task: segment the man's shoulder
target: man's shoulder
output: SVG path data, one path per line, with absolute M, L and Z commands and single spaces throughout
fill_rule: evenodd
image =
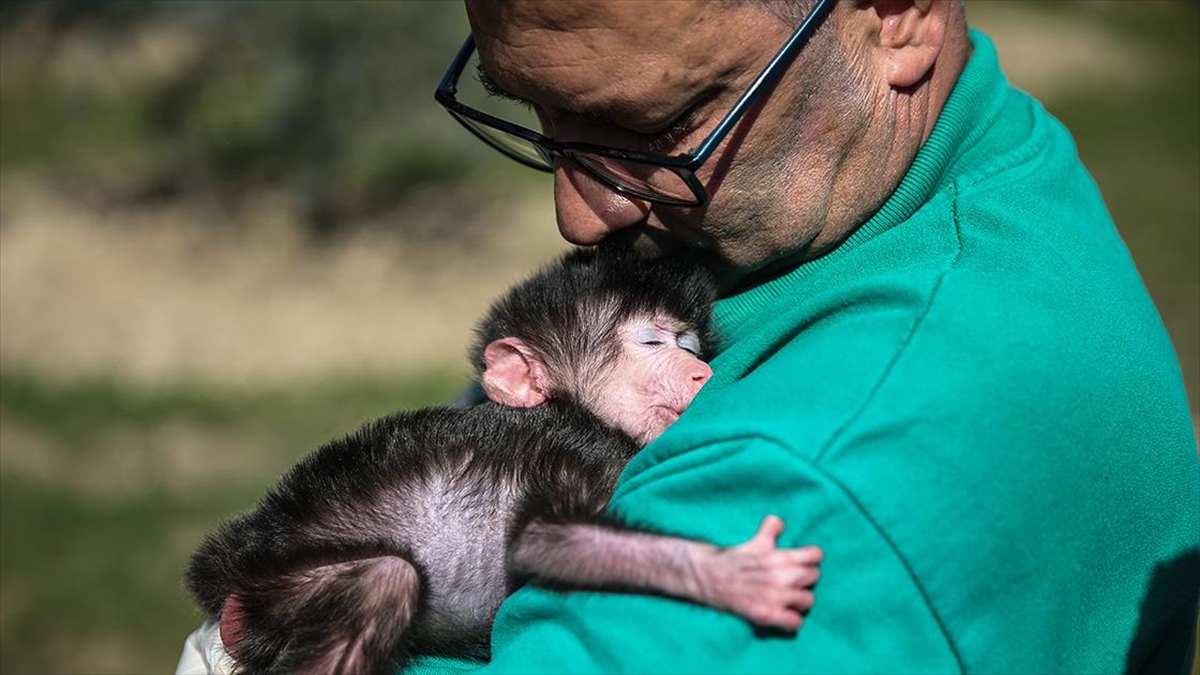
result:
M 824 499 L 811 513 L 818 524 L 850 512 L 871 527 L 829 542 L 830 560 L 876 535 L 902 564 L 967 669 L 1002 670 L 1015 667 L 995 635 L 1022 643 L 1026 670 L 1059 657 L 1062 641 L 1050 627 L 1079 625 L 1085 650 L 1064 669 L 1103 670 L 1122 662 L 1156 569 L 1196 544 L 1194 510 L 1178 508 L 1197 499 L 1195 441 L 1174 353 L 1143 291 L 1094 278 L 1124 272 L 1099 252 L 1077 259 L 1050 251 L 1007 257 L 1002 250 L 1030 233 L 1004 233 L 1020 224 L 1002 221 L 958 226 L 994 228 L 969 234 L 956 254 L 936 260 L 919 283 L 882 272 L 862 275 L 823 302 L 798 294 L 756 325 L 766 335 L 729 348 L 714 365 L 738 370 L 738 376 L 703 394 L 640 464 L 633 488 L 655 475 L 677 500 L 683 473 L 703 473 L 702 489 L 751 479 L 771 496 L 820 491 Z M 1108 569 L 1125 581 L 1112 587 Z M 1122 550 L 1118 560 L 1109 557 L 1113 544 Z M 1022 246 L 1061 245 L 1054 240 Z
M 699 423 L 779 437 L 806 456 L 820 457 L 845 444 L 897 438 L 907 447 L 947 445 L 1044 447 L 1054 443 L 1118 454 L 1125 448 L 1195 445 L 1177 358 L 1160 319 L 1087 174 L 1078 166 L 1043 182 L 997 178 L 987 189 L 949 190 L 901 224 L 814 270 L 783 279 L 753 299 L 762 305 L 741 313 L 732 329 L 733 340 L 713 362 L 715 377 L 696 402 Z
M 932 265 L 924 281 L 865 280 L 831 298 L 797 298 L 789 318 L 786 309 L 764 321 L 761 334 L 726 350 L 712 364 L 720 376 L 727 367 L 738 372 L 696 399 L 696 422 L 779 438 L 815 458 L 840 445 L 894 438 L 911 448 L 940 444 L 952 447 L 1020 444 L 1029 448 L 1057 444 L 1117 453 L 1123 448 L 1194 443 L 1178 361 L 1158 315 L 1132 269 L 1103 262 L 1101 253 L 1074 258 L 1049 252 L 1023 255 L 968 250 L 939 269 Z M 791 322 L 791 332 L 771 324 Z

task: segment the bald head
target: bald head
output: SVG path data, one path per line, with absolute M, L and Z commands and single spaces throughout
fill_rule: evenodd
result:
M 723 41 L 741 41 L 755 25 L 744 18 L 756 12 L 730 12 L 730 5 L 688 0 L 666 0 L 654 3 L 652 12 L 644 2 L 565 2 L 559 0 L 467 0 L 468 14 L 483 63 L 494 82 L 509 95 L 535 102 L 548 111 L 610 117 L 647 128 L 688 106 L 700 91 L 746 68 L 750 57 L 714 54 L 711 47 Z

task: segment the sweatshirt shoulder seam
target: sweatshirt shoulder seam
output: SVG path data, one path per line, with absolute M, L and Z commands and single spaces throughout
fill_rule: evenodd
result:
M 850 490 L 833 475 L 821 468 L 821 460 L 858 421 L 874 401 L 878 393 L 907 351 L 914 338 L 918 334 L 937 299 L 948 274 L 957 267 L 962 253 L 963 241 L 958 205 L 958 188 L 956 182 L 949 185 L 951 193 L 950 203 L 954 234 L 954 252 L 945 268 L 940 271 L 929 293 L 927 300 L 889 362 L 859 406 L 828 438 L 815 456 L 810 460 L 813 467 L 837 485 L 886 542 L 898 561 L 902 564 L 938 626 L 955 660 L 960 672 L 965 672 L 963 659 L 943 619 L 939 614 L 917 574 L 885 529 L 878 523 Z

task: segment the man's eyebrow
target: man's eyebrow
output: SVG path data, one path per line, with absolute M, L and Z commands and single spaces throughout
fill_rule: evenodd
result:
M 481 62 L 476 64 L 476 73 L 477 79 L 488 95 L 494 97 L 516 103 L 532 110 L 535 106 L 532 102 L 509 92 L 500 86 L 485 70 L 484 66 Z M 572 108 L 562 108 L 562 111 L 577 117 L 588 119 L 602 119 L 603 115 L 596 112 L 580 110 Z
M 531 110 L 535 109 L 532 102 L 505 90 L 494 80 L 486 70 L 482 62 L 477 62 L 475 68 L 477 79 L 487 94 L 493 97 L 513 102 Z M 691 123 L 691 116 L 694 112 L 694 108 L 688 110 L 686 114 L 676 119 L 674 124 L 663 130 L 653 134 L 651 150 L 657 152 L 660 146 L 666 147 L 674 143 L 678 134 Z M 573 109 L 562 109 L 567 113 L 576 117 L 591 120 L 606 120 L 605 116 L 599 112 Z
M 503 89 L 487 72 L 481 62 L 476 64 L 476 77 L 488 95 L 529 106 L 530 102 L 512 94 Z

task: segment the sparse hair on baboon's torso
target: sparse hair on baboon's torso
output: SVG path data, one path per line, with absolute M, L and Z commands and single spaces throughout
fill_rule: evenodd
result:
M 574 405 L 554 403 L 524 410 L 487 403 L 463 410 L 437 409 L 395 414 L 373 422 L 348 437 L 328 443 L 293 467 L 255 509 L 227 523 L 210 537 L 193 558 L 185 583 L 206 610 L 216 615 L 233 591 L 337 561 L 328 559 L 331 550 L 348 561 L 373 556 L 399 556 L 410 560 L 420 576 L 421 600 L 407 636 L 426 653 L 486 654 L 492 621 L 502 600 L 524 580 L 512 578 L 505 555 L 511 537 L 534 515 L 571 521 L 593 518 L 604 510 L 622 468 L 638 449 L 632 441 Z M 357 541 L 347 542 L 349 532 L 361 533 Z

